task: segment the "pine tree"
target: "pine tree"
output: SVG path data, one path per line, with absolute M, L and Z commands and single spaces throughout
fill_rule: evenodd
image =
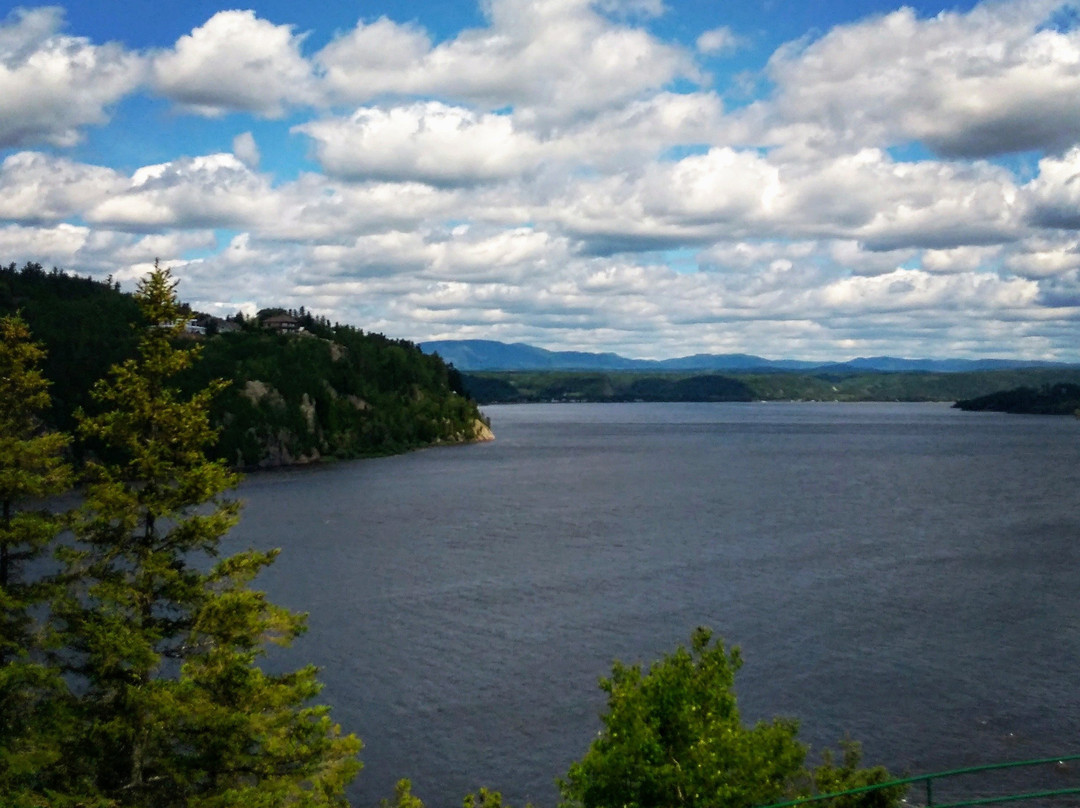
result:
M 70 471 L 62 456 L 69 439 L 64 435 L 43 430 L 38 414 L 49 407 L 48 382 L 38 368 L 45 352 L 31 341 L 27 324 L 17 315 L 0 318 L 0 563 L 0 792 L 10 805 L 46 805 L 41 779 L 36 774 L 59 758 L 58 743 L 65 689 L 57 671 L 44 663 L 42 628 L 32 617 L 50 595 L 49 578 L 28 567 L 38 561 L 62 528 L 63 517 L 41 507 L 42 501 L 65 490 L 70 484 Z
M 68 773 L 72 787 L 117 806 L 196 806 L 200 808 L 343 805 L 343 789 L 359 769 L 359 741 L 331 723 L 325 707 L 305 706 L 321 689 L 312 667 L 277 676 L 264 673 L 256 664 L 268 641 L 288 643 L 303 630 L 304 618 L 272 604 L 248 584 L 277 554 L 248 551 L 216 562 L 220 539 L 238 520 L 238 504 L 224 496 L 239 479 L 220 462 L 207 461 L 205 451 L 215 438 L 207 408 L 224 383 L 215 383 L 191 397 L 182 396 L 174 381 L 197 358 L 198 347 L 176 347 L 183 322 L 171 274 L 155 264 L 155 270 L 139 284 L 136 296 L 147 322 L 136 357 L 114 367 L 92 394 L 101 412 L 80 416 L 80 434 L 97 444 L 101 461 L 90 464 L 84 507 L 75 528 L 77 546 L 65 555 L 69 588 L 56 610 L 68 647 L 66 670 L 82 684 L 78 725 L 67 760 L 79 762 Z

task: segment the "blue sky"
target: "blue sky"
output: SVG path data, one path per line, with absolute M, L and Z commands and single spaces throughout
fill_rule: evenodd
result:
M 483 338 L 655 358 L 703 352 L 741 352 L 824 360 L 878 354 L 930 357 L 1011 357 L 1080 360 L 1080 40 L 1075 6 L 1050 0 L 948 4 L 771 0 L 740 3 L 560 0 L 362 4 L 93 2 L 0 9 L 0 261 L 41 263 L 132 284 L 159 257 L 181 278 L 181 295 L 198 308 L 222 314 L 274 305 L 303 306 L 338 320 L 410 340 Z

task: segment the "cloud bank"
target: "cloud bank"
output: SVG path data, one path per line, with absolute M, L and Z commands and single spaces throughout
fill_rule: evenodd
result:
M 34 260 L 124 281 L 136 277 L 157 257 L 176 268 L 184 297 L 220 314 L 272 305 L 300 306 L 397 337 L 498 339 L 643 357 L 735 351 L 823 360 L 884 353 L 914 356 L 996 356 L 1080 360 L 1080 40 L 1067 6 L 1043 0 L 986 3 L 930 16 L 911 8 L 886 9 L 780 46 L 753 66 L 721 67 L 753 50 L 754 34 L 719 20 L 676 41 L 660 23 L 675 12 L 658 4 L 593 3 L 586 0 L 489 0 L 482 24 L 439 39 L 417 22 L 376 17 L 342 30 L 319 31 L 307 19 L 269 20 L 253 10 L 221 10 L 165 46 L 141 50 L 68 32 L 61 8 L 18 9 L 0 23 L 0 252 L 6 261 Z M 162 110 L 144 123 L 153 149 L 94 150 L 136 103 Z M 213 141 L 219 148 L 191 150 L 190 143 Z

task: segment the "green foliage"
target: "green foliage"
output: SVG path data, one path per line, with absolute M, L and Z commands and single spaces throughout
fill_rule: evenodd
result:
M 24 505 L 64 491 L 70 485 L 70 470 L 61 456 L 69 441 L 66 435 L 42 430 L 39 414 L 49 407 L 48 383 L 39 368 L 45 352 L 30 340 L 30 332 L 25 322 L 18 316 L 0 317 L 0 504 L 0 607 L 0 662 L 30 642 L 28 608 L 45 598 L 39 586 L 21 579 L 19 567 L 38 556 L 61 529 L 60 519 L 45 511 L 24 509 Z
M 393 800 L 384 799 L 380 801 L 379 808 L 424 808 L 424 804 L 421 799 L 412 793 L 411 781 L 407 779 L 400 779 L 395 786 L 395 794 Z M 464 797 L 463 808 L 511 808 L 504 805 L 501 793 L 481 787 L 478 792 L 469 793 Z M 527 804 L 525 808 L 532 808 L 531 804 Z
M 466 795 L 463 801 L 463 808 L 504 808 L 502 796 L 500 792 L 481 787 L 478 792 L 471 793 Z M 525 808 L 531 808 L 531 804 L 527 804 Z
M 63 526 L 62 518 L 33 504 L 65 490 L 70 483 L 70 471 L 61 454 L 69 442 L 67 436 L 43 431 L 38 415 L 49 407 L 48 385 L 39 368 L 45 352 L 31 341 L 26 323 L 18 315 L 0 318 L 0 576 L 0 791 L 12 805 L 47 804 L 36 773 L 58 759 L 64 712 L 64 685 L 56 670 L 42 663 L 47 640 L 32 616 L 53 593 L 49 581 L 41 576 L 28 577 L 25 567 L 41 557 Z
M 422 800 L 413 794 L 411 790 L 411 781 L 407 779 L 400 779 L 395 786 L 395 794 L 393 800 L 384 799 L 380 800 L 379 808 L 425 808 Z
M 602 717 L 603 729 L 582 760 L 572 765 L 565 780 L 560 781 L 564 808 L 670 808 L 675 805 L 708 808 L 721 805 L 736 808 L 767 804 L 807 792 L 816 777 L 820 784 L 848 788 L 884 775 L 884 769 L 858 770 L 858 755 L 845 754 L 844 763 L 837 768 L 830 757 L 812 774 L 805 768 L 806 749 L 797 739 L 797 723 L 783 718 L 746 727 L 741 721 L 733 688 L 741 660 L 737 648 L 729 652 L 702 627 L 693 632 L 689 649 L 681 647 L 643 672 L 641 665 L 614 664 L 611 678 L 601 679 L 600 687 L 608 694 L 608 710 Z M 881 802 L 859 802 L 859 806 L 894 806 L 899 797 L 891 793 Z
M 842 754 L 839 764 L 831 750 L 824 750 L 821 764 L 812 770 L 809 787 L 799 790 L 798 796 L 834 793 L 889 782 L 892 778 L 884 767 L 861 768 L 861 745 L 847 737 L 840 742 Z M 907 791 L 907 786 L 899 785 L 832 799 L 827 802 L 827 808 L 893 808 L 901 803 Z
M 565 781 L 560 782 L 566 806 L 646 808 L 665 806 L 750 806 L 775 801 L 783 795 L 793 774 L 801 769 L 806 750 L 796 739 L 796 723 L 781 719 L 747 728 L 741 723 L 733 690 L 734 676 L 742 662 L 737 650 L 727 652 L 721 643 L 710 644 L 712 634 L 701 627 L 693 634 L 690 650 L 681 647 L 643 673 L 640 665 L 614 664 L 611 678 L 601 679 L 601 687 L 608 695 L 608 712 L 602 716 L 603 730 L 582 760 L 571 767 Z
M 717 374 L 710 374 L 672 380 L 660 378 L 640 378 L 631 383 L 624 397 L 629 400 L 656 401 L 749 401 L 753 399 L 752 391 L 741 381 Z
M 1080 384 L 1058 383 L 1037 388 L 1020 387 L 975 398 L 958 401 L 954 406 L 960 409 L 970 411 L 995 411 L 1019 414 L 1072 415 L 1080 411 Z
M 792 372 L 701 374 L 665 372 L 613 371 L 601 373 L 580 373 L 559 371 L 499 372 L 489 371 L 463 374 L 464 389 L 480 403 L 552 401 L 750 401 L 953 401 L 1017 387 L 1022 384 L 1040 386 L 1069 382 L 1080 383 L 1080 370 L 1055 368 L 945 373 L 922 372 L 818 373 L 812 375 Z
M 51 383 L 52 408 L 43 414 L 54 427 L 66 431 L 74 430 L 74 411 L 89 404 L 89 392 L 96 381 L 104 376 L 111 365 L 133 355 L 137 341 L 136 325 L 141 325 L 142 319 L 137 305 L 130 295 L 121 294 L 115 284 L 64 274 L 55 269 L 47 273 L 40 264 L 28 263 L 18 270 L 13 263 L 6 267 L 0 266 L 0 315 L 19 313 L 48 352 L 42 363 L 42 370 Z
M 343 788 L 358 770 L 359 741 L 332 724 L 324 707 L 305 706 L 320 690 L 313 667 L 275 676 L 263 672 L 256 664 L 268 640 L 287 644 L 303 630 L 304 618 L 274 605 L 248 585 L 276 554 L 248 551 L 219 561 L 206 573 L 206 561 L 216 557 L 220 538 L 237 521 L 238 505 L 223 496 L 238 480 L 222 462 L 207 460 L 204 449 L 216 438 L 208 416 L 211 399 L 224 385 L 214 382 L 188 396 L 177 387 L 176 377 L 190 368 L 200 349 L 176 346 L 183 319 L 169 271 L 156 268 L 139 286 L 136 297 L 149 324 L 141 335 L 136 356 L 114 367 L 94 389 L 95 413 L 79 415 L 80 434 L 100 441 L 116 459 L 89 463 L 84 503 L 74 528 L 77 545 L 64 551 L 66 590 L 54 609 L 65 643 L 61 658 L 69 680 L 77 681 L 79 696 L 59 778 L 67 791 L 114 806 L 221 808 L 228 806 L 343 806 Z
M 223 376 L 233 383 L 213 407 L 213 420 L 223 426 L 218 455 L 233 464 L 248 467 L 322 458 L 388 454 L 434 443 L 451 443 L 472 439 L 480 414 L 475 404 L 451 389 L 457 376 L 436 357 L 425 355 L 414 345 L 344 326 L 322 327 L 312 320 L 312 332 L 283 335 L 261 330 L 223 334 L 206 341 L 204 359 L 197 371 L 185 376 L 184 383 L 196 390 L 214 376 Z
M 386 454 L 437 443 L 450 443 L 473 439 L 480 414 L 475 403 L 464 396 L 461 374 L 407 341 L 391 339 L 313 316 L 302 308 L 298 312 L 275 308 L 261 310 L 260 317 L 280 312 L 295 315 L 305 331 L 286 335 L 260 328 L 258 318 L 236 318 L 242 330 L 220 334 L 213 318 L 202 317 L 208 332 L 201 361 L 186 369 L 176 381 L 190 395 L 221 377 L 229 382 L 228 389 L 211 399 L 211 423 L 221 430 L 220 441 L 209 449 L 211 455 L 243 468 L 320 459 Z M 101 283 L 28 264 L 18 271 L 14 264 L 0 268 L 0 315 L 21 308 L 35 334 L 49 350 L 42 370 L 53 383 L 54 405 L 46 420 L 65 431 L 75 429 L 74 412 L 95 407 L 88 391 L 113 365 L 134 357 L 145 318 L 134 299 L 112 283 Z M 189 343 L 193 339 L 178 328 L 169 333 L 172 339 Z M 103 443 L 90 441 L 90 450 L 107 457 Z M 175 316 L 187 319 L 188 308 L 178 303 Z

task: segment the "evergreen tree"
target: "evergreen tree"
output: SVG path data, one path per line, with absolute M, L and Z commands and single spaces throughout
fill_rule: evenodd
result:
M 30 331 L 20 316 L 0 317 L 0 564 L 0 790 L 9 805 L 46 805 L 38 772 L 56 760 L 64 688 L 56 670 L 43 664 L 43 636 L 31 615 L 50 596 L 49 582 L 39 571 L 26 568 L 40 558 L 62 527 L 62 517 L 39 507 L 42 500 L 66 490 L 70 483 L 70 472 L 61 455 L 69 440 L 62 434 L 43 431 L 38 415 L 49 407 L 48 383 L 38 368 L 45 352 L 30 340 Z
M 169 270 L 156 267 L 139 285 L 136 297 L 147 323 L 135 357 L 114 367 L 92 392 L 101 411 L 80 417 L 80 434 L 99 443 L 104 461 L 90 463 L 85 502 L 74 529 L 78 545 L 65 554 L 69 587 L 55 609 L 67 643 L 66 670 L 80 682 L 79 721 L 68 756 L 70 789 L 116 806 L 198 806 L 202 808 L 340 805 L 345 784 L 358 772 L 359 741 L 331 723 L 325 707 L 304 706 L 320 689 L 312 667 L 277 676 L 265 673 L 255 665 L 268 640 L 287 644 L 303 630 L 304 618 L 272 604 L 248 584 L 276 553 L 244 552 L 214 563 L 221 537 L 236 523 L 239 505 L 223 496 L 239 479 L 220 462 L 207 461 L 205 452 L 216 436 L 208 417 L 208 405 L 224 385 L 218 381 L 189 397 L 180 394 L 174 379 L 196 359 L 198 347 L 175 347 L 184 323 Z

